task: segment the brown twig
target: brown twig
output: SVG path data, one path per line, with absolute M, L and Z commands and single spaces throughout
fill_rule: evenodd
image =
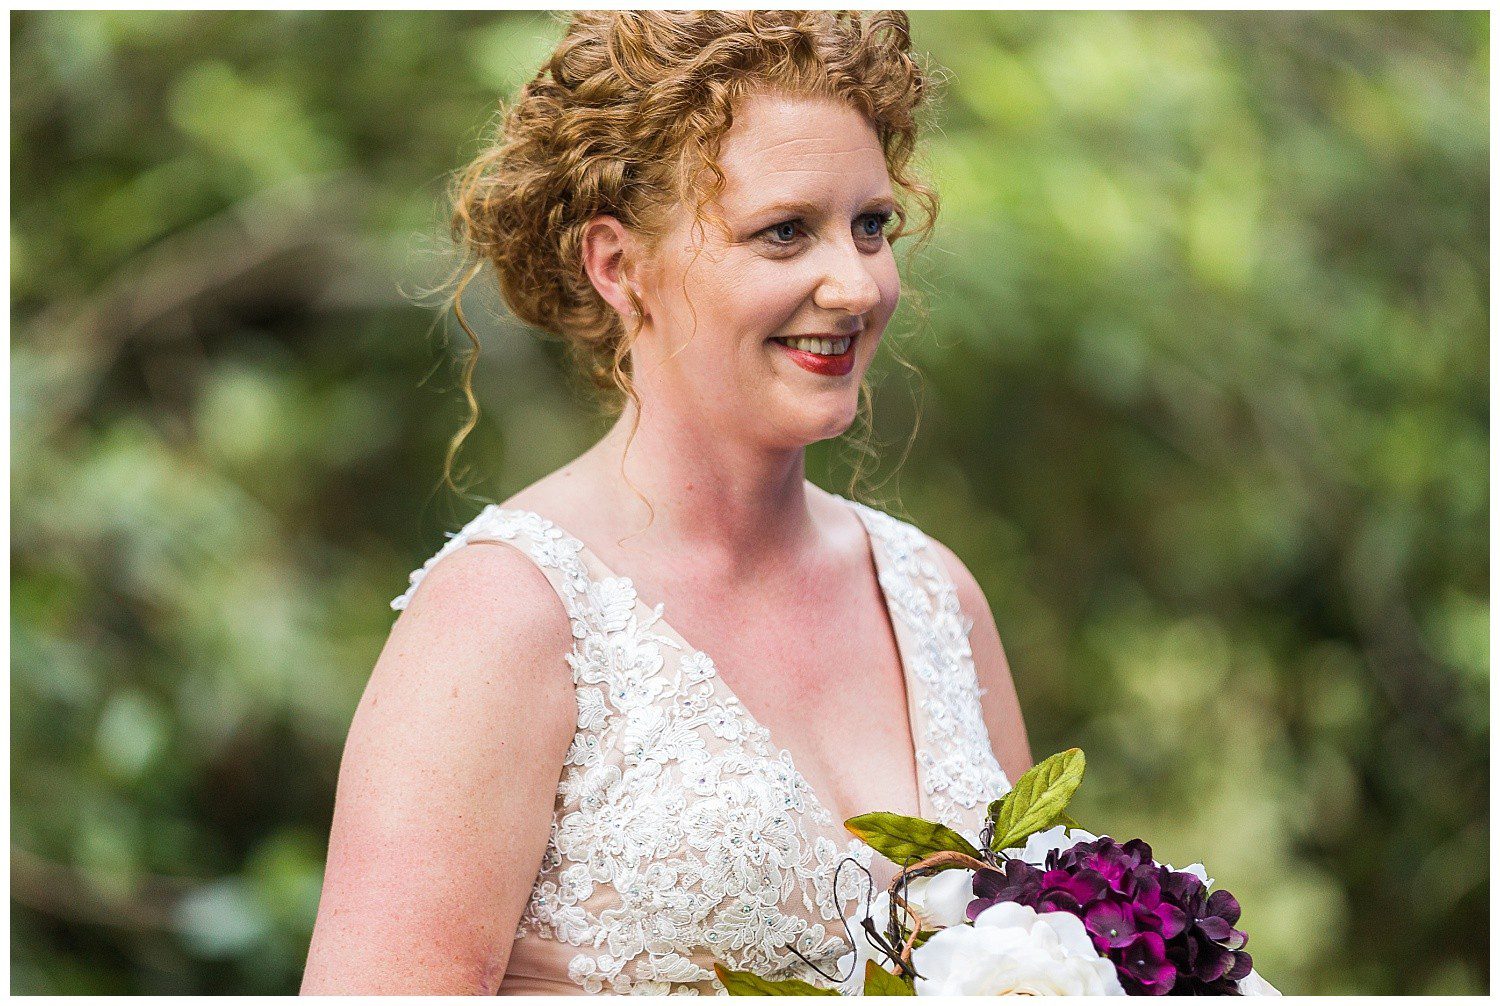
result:
M 888 892 L 893 902 L 906 912 L 915 922 L 900 949 L 898 962 L 906 973 L 916 975 L 911 965 L 911 956 L 915 942 L 924 921 L 920 913 L 914 910 L 896 891 L 912 877 L 926 875 L 944 867 L 956 866 L 974 870 L 986 869 L 987 865 L 979 860 L 957 851 L 941 851 L 924 858 L 904 868 L 897 873 L 890 886 Z

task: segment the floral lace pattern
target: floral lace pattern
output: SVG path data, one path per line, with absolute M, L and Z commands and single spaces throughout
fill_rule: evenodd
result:
M 612 576 L 580 542 L 537 513 L 489 505 L 412 576 L 410 589 L 391 604 L 402 610 L 429 568 L 464 544 L 478 539 L 509 542 L 530 557 L 550 580 L 567 610 L 575 643 L 566 657 L 575 685 L 578 724 L 564 763 L 542 866 L 517 929 L 513 962 L 524 940 L 543 939 L 578 948 L 567 965 L 567 976 L 587 993 L 725 994 L 711 969 L 714 961 L 772 978 L 793 977 L 830 987 L 792 948 L 830 975 L 851 947 L 842 922 L 868 884 L 858 869 L 837 867 L 849 856 L 868 869 L 874 850 L 846 834 L 771 735 L 720 681 L 711 656 L 693 649 L 662 620 L 663 606 L 646 607 L 629 578 Z M 862 516 L 876 546 L 878 574 L 902 645 L 908 688 L 918 688 L 921 727 L 917 753 L 925 815 L 976 835 L 984 804 L 1010 788 L 989 747 L 966 631 L 952 583 L 916 528 L 869 507 L 846 500 Z
M 892 564 L 880 572 L 881 583 L 891 603 L 893 617 L 905 624 L 919 642 L 911 670 L 922 683 L 925 732 L 916 755 L 932 799 L 935 818 L 956 828 L 976 806 L 987 804 L 1009 790 L 1010 784 L 994 757 L 979 701 L 980 693 L 968 637 L 973 621 L 962 612 L 954 585 L 923 534 L 913 526 L 858 502 L 849 501 L 877 530 Z

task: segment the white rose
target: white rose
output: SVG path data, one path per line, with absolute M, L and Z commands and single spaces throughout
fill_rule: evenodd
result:
M 1063 851 L 1081 842 L 1094 841 L 1099 837 L 1078 828 L 1072 829 L 1070 834 L 1063 824 L 1030 835 L 1018 857 L 1032 866 L 1044 867 L 1047 854 L 1054 850 Z
M 973 898 L 973 871 L 954 868 L 912 880 L 908 886 L 905 900 L 920 918 L 924 929 L 939 929 L 966 923 L 967 906 Z
M 1125 995 L 1112 963 L 1098 955 L 1079 918 L 1067 912 L 1036 913 L 1031 907 L 1003 901 L 982 911 L 972 925 L 952 926 L 935 934 L 913 952 L 912 964 L 921 976 L 915 983 L 916 995 Z
M 1239 980 L 1238 987 L 1242 996 L 1282 996 L 1283 994 L 1262 977 L 1253 968 L 1245 978 Z

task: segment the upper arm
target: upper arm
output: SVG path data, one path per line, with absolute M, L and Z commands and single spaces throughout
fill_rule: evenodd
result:
M 1014 682 L 989 604 L 980 586 L 964 564 L 949 548 L 929 536 L 929 540 L 940 557 L 955 586 L 961 609 L 973 622 L 969 640 L 981 693 L 982 713 L 996 757 L 1012 785 L 1033 763 L 1025 727 Z
M 507 964 L 511 941 L 545 851 L 556 790 L 576 718 L 573 682 L 564 658 L 573 643 L 567 614 L 540 570 L 512 547 L 477 542 L 459 549 L 433 566 L 395 624 L 372 673 L 352 722 L 339 774 L 324 885 L 302 988 L 308 994 L 388 993 L 429 994 L 493 992 Z

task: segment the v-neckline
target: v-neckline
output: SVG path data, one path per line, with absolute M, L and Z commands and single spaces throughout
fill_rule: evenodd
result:
M 927 777 L 923 769 L 921 736 L 925 732 L 919 722 L 922 707 L 914 674 L 912 645 L 905 623 L 897 616 L 886 580 L 895 574 L 883 545 L 882 536 L 861 511 L 859 504 L 839 494 L 829 492 L 854 513 L 865 534 L 876 572 L 877 590 L 893 633 L 905 696 L 906 724 L 912 745 L 917 796 L 916 816 L 930 819 L 930 797 Z M 789 748 L 782 745 L 767 725 L 754 714 L 723 677 L 712 654 L 695 646 L 666 619 L 666 602 L 648 603 L 635 591 L 633 579 L 615 573 L 586 543 L 554 521 L 537 514 L 547 523 L 572 540 L 580 554 L 588 557 L 603 577 L 630 583 L 637 616 L 642 608 L 654 616 L 654 625 L 670 634 L 684 651 L 681 659 L 695 654 L 706 658 L 711 672 L 710 679 L 726 704 L 734 707 L 751 728 L 758 730 L 769 745 L 801 782 L 813 803 L 841 828 L 844 822 L 834 816 L 834 809 L 813 786 L 797 764 Z

